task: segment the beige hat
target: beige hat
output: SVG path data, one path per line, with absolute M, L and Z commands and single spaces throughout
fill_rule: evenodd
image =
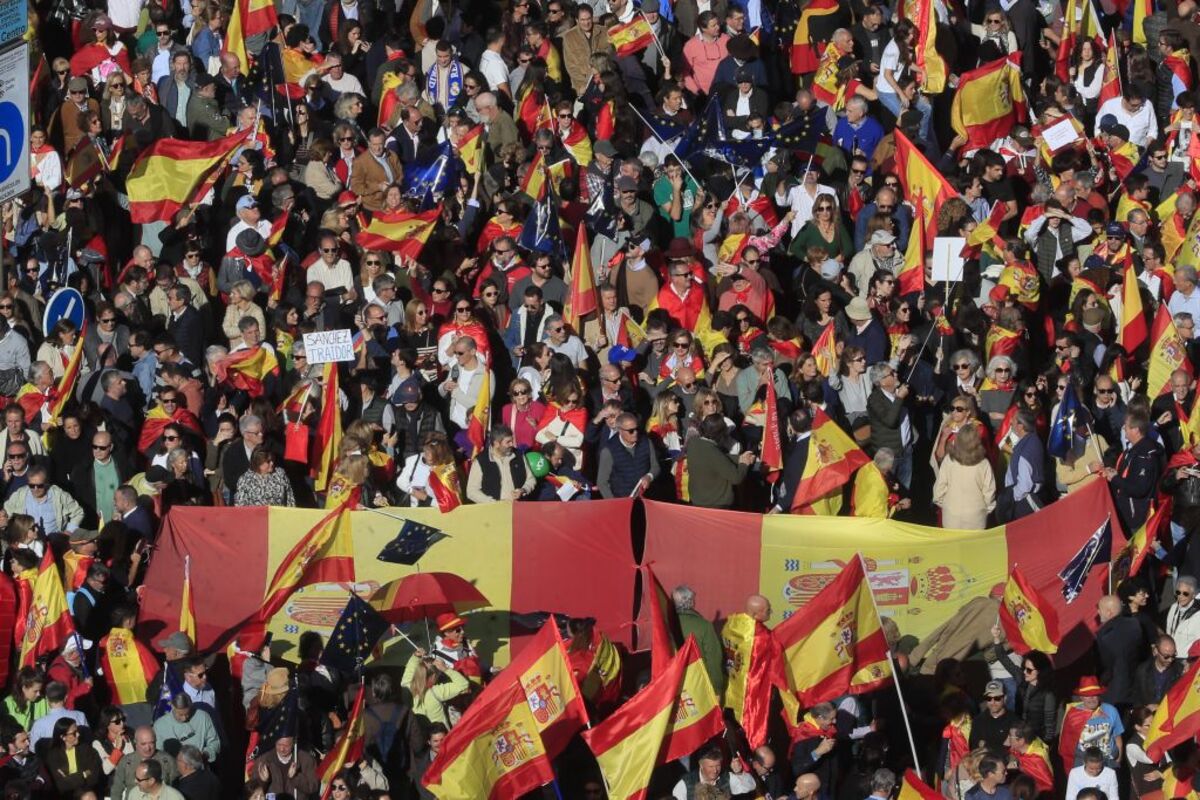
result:
M 260 707 L 271 708 L 279 704 L 290 689 L 290 674 L 287 668 L 279 667 L 271 669 L 268 673 L 266 681 L 260 691 Z
M 854 297 L 846 307 L 845 312 L 847 318 L 853 321 L 863 321 L 871 319 L 872 315 L 866 300 L 860 297 Z

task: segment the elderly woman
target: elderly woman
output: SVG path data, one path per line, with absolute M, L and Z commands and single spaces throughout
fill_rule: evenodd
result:
M 986 378 L 980 386 L 978 396 L 980 407 L 994 431 L 1002 423 L 1012 402 L 1017 386 L 1016 382 L 1017 374 L 1015 362 L 1006 355 L 996 355 L 989 360 L 986 371 Z
M 988 514 L 996 507 L 996 486 L 994 474 L 977 426 L 965 425 L 957 433 L 946 449 L 946 457 L 940 466 L 934 486 L 933 500 L 942 510 L 942 528 L 980 531 L 986 527 Z
M 276 465 L 275 454 L 263 447 L 258 447 L 253 451 L 250 461 L 250 469 L 239 478 L 235 493 L 235 506 L 278 506 L 295 507 L 295 499 L 291 485 L 284 471 Z
M 830 386 L 837 391 L 844 412 L 857 441 L 862 442 L 870 437 L 870 428 L 867 419 L 867 400 L 872 388 L 868 379 L 866 357 L 862 348 L 854 345 L 848 345 L 843 348 L 839 361 L 839 368 L 829 379 Z
M 260 331 L 267 331 L 263 310 L 253 301 L 256 293 L 253 284 L 246 280 L 238 280 L 231 285 L 229 295 L 229 304 L 226 309 L 222 325 L 223 332 L 229 340 L 231 350 L 236 348 L 242 343 L 243 339 L 239 324 L 242 319 L 248 316 L 258 320 Z

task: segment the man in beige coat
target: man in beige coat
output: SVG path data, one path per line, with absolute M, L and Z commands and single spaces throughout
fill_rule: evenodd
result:
M 368 152 L 356 157 L 351 177 L 350 189 L 361 198 L 362 205 L 371 211 L 378 212 L 384 208 L 384 195 L 389 185 L 403 181 L 403 169 L 400 159 L 395 153 L 385 149 L 386 134 L 382 129 L 376 128 L 368 133 Z
M 562 40 L 562 50 L 565 70 L 576 93 L 580 95 L 584 93 L 592 74 L 590 58 L 594 53 L 611 50 L 606 30 L 595 26 L 593 10 L 589 4 L 581 3 L 576 10 L 576 25 L 563 33 Z

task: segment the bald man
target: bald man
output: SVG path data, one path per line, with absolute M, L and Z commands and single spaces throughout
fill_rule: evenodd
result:
M 1122 602 L 1115 595 L 1106 595 L 1098 601 L 1097 612 L 1101 625 L 1096 634 L 1096 651 L 1099 668 L 1098 677 L 1107 688 L 1102 698 L 1104 702 L 1110 703 L 1123 712 L 1133 703 L 1133 675 L 1137 665 L 1149 652 L 1149 642 L 1145 641 L 1140 624 L 1132 617 L 1122 614 Z
M 815 774 L 807 773 L 797 777 L 792 793 L 786 800 L 810 800 L 817 797 L 821 787 L 821 781 Z
M 745 606 L 746 614 L 757 622 L 765 624 L 770 617 L 772 612 L 771 605 L 769 599 L 762 595 L 756 594 L 748 597 Z

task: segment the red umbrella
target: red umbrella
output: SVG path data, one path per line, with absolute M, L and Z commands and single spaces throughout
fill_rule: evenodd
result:
M 395 623 L 431 618 L 443 613 L 459 613 L 489 606 L 491 602 L 468 581 L 454 574 L 441 572 L 421 572 L 384 584 L 371 595 L 369 605 L 380 613 L 386 620 Z

